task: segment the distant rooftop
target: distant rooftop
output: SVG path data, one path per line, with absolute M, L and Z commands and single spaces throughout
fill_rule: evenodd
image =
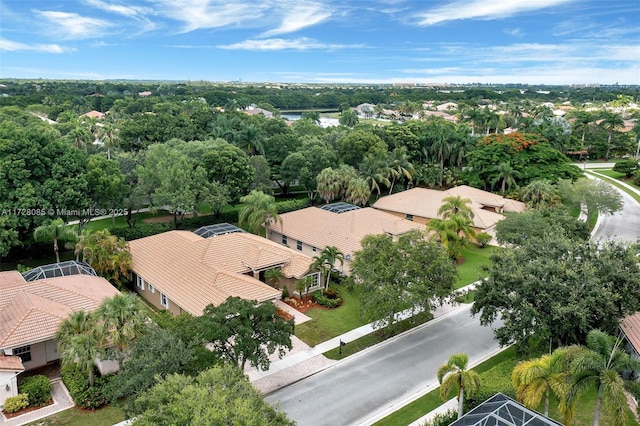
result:
M 85 275 L 97 276 L 96 272 L 91 266 L 84 262 L 74 261 L 66 261 L 58 263 L 40 266 L 23 273 L 24 280 L 28 282 L 42 279 L 82 274 Z
M 343 202 L 339 202 L 335 203 L 329 204 L 319 207 L 324 210 L 339 214 L 349 211 L 361 209 L 358 206 L 351 204 Z
M 238 227 L 228 223 L 221 223 L 219 224 L 209 225 L 201 227 L 195 230 L 194 233 L 204 238 L 208 238 L 232 233 L 242 233 L 246 231 Z

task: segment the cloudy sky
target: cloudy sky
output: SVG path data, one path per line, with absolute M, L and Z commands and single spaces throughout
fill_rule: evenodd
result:
M 368 82 L 583 84 L 640 84 L 640 0 L 322 0 L 0 0 L 0 78 L 109 79 L 312 82 Z

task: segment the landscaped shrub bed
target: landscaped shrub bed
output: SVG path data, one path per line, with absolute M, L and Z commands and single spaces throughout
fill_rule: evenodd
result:
M 332 293 L 332 298 L 325 294 L 323 295 L 321 291 L 319 290 L 313 293 L 313 298 L 315 302 L 322 306 L 329 308 L 335 308 L 339 307 L 342 303 L 342 298 L 338 297 L 337 290 L 336 292 L 334 288 L 335 293 Z M 326 291 L 329 292 L 330 289 Z
M 74 368 L 62 368 L 61 373 L 63 381 L 68 390 L 71 397 L 77 405 L 85 409 L 96 409 L 108 404 L 109 400 L 107 396 L 109 382 L 112 376 L 102 376 L 96 375 L 94 386 L 89 386 L 89 381 L 87 375 L 80 371 Z
M 48 378 L 43 375 L 35 375 L 23 379 L 20 384 L 20 393 L 28 395 L 28 407 L 34 407 L 44 405 L 51 401 L 51 384 Z
M 6 399 L 3 406 L 3 410 L 7 413 L 13 413 L 21 410 L 28 407 L 29 403 L 27 394 L 22 393 L 17 395 L 13 397 L 10 397 Z

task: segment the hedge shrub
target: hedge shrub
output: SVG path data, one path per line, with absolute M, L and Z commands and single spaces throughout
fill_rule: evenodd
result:
M 511 380 L 511 376 L 513 369 L 518 362 L 514 360 L 507 360 L 493 367 L 480 375 L 482 382 L 480 390 L 474 397 L 465 398 L 464 405 L 464 412 L 468 411 L 474 408 L 478 405 L 497 393 L 500 392 L 509 397 L 515 399 L 515 392 Z
M 51 401 L 51 384 L 48 378 L 43 375 L 35 375 L 26 378 L 20 382 L 20 392 L 28 395 L 29 405 L 31 407 L 41 406 Z
M 105 376 L 96 376 L 94 386 L 90 387 L 87 375 L 75 368 L 74 367 L 61 369 L 61 376 L 72 398 L 77 405 L 85 409 L 96 409 L 106 405 L 109 401 L 107 394 L 108 386 L 110 379 L 114 376 L 109 375 Z
M 295 199 L 278 202 L 277 205 L 278 214 L 280 214 L 302 209 L 311 206 L 311 201 L 307 198 L 303 199 Z
M 629 178 L 632 176 L 635 171 L 639 169 L 639 164 L 637 161 L 629 159 L 630 160 L 625 160 L 617 162 L 613 167 L 613 171 L 625 174 L 626 177 Z
M 162 233 L 173 229 L 173 225 L 172 221 L 167 223 L 143 223 L 131 228 L 113 228 L 109 230 L 111 234 L 129 241 L 145 237 Z
M 15 396 L 7 398 L 4 403 L 3 410 L 8 413 L 13 413 L 28 407 L 29 403 L 27 394 L 22 393 Z
M 338 297 L 332 299 L 322 294 L 320 290 L 313 292 L 313 297 L 314 301 L 322 306 L 329 308 L 334 308 L 339 307 L 342 303 L 342 298 Z
M 486 247 L 487 244 L 491 241 L 492 237 L 492 236 L 486 233 L 480 233 L 476 235 L 475 239 L 478 245 L 482 248 Z

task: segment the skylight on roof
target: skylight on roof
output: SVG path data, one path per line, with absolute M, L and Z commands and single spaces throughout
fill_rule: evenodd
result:
M 58 277 L 83 274 L 83 275 L 88 275 L 97 276 L 96 272 L 91 266 L 84 262 L 74 261 L 67 261 L 63 262 L 40 266 L 23 273 L 25 281 L 29 282 L 41 279 Z
M 238 227 L 228 223 L 218 223 L 220 224 L 209 225 L 201 227 L 192 232 L 204 238 L 208 238 L 232 233 L 244 233 L 245 231 Z
M 329 211 L 338 214 L 354 210 L 360 209 L 361 208 L 355 205 L 343 202 L 338 202 L 336 203 L 328 204 L 321 207 L 321 209 Z

